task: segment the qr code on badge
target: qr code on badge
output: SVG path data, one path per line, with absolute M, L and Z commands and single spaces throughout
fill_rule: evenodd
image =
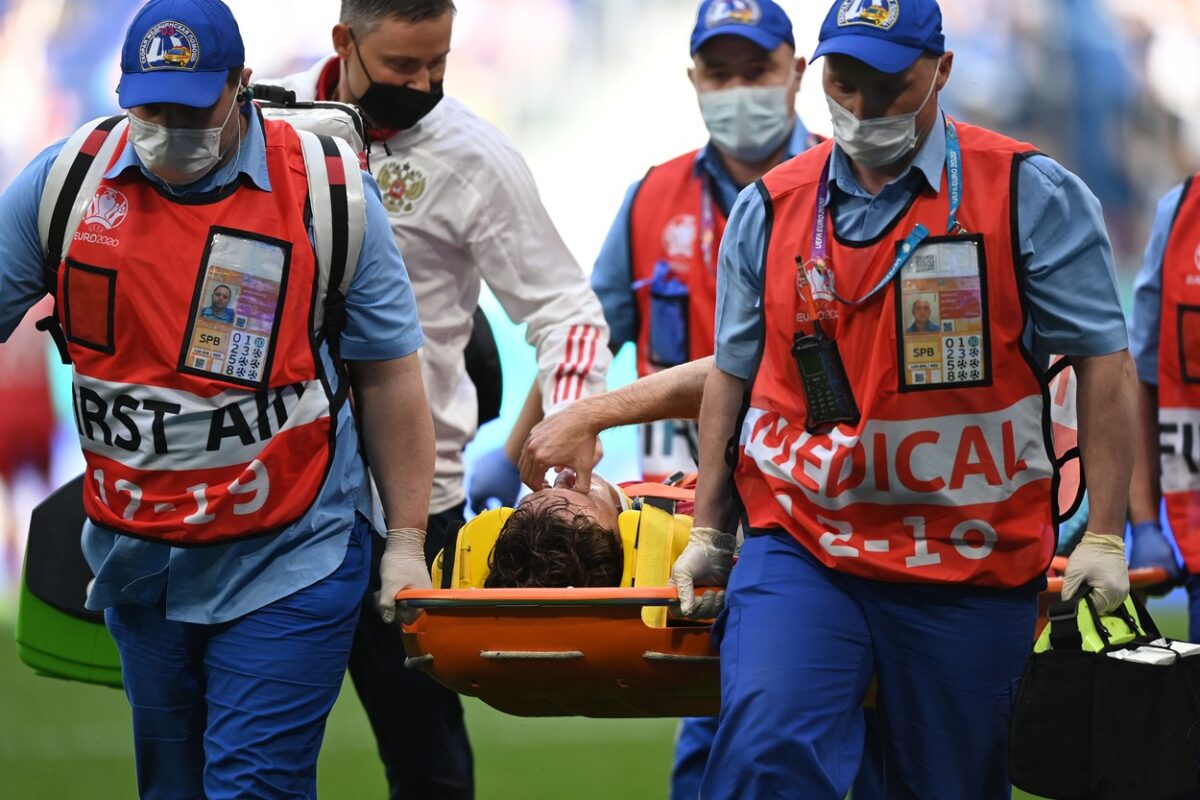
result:
M 924 372 L 916 372 L 913 377 L 913 384 L 921 384 L 925 383 L 926 376 Z
M 912 264 L 912 272 L 923 273 L 936 272 L 938 259 L 936 255 L 931 253 L 918 253 L 913 257 Z
M 194 357 L 193 368 L 203 369 L 206 365 L 205 359 L 201 357 Z

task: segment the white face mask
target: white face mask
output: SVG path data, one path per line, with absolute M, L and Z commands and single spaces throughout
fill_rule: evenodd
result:
M 193 129 L 171 128 L 147 121 L 129 113 L 129 139 L 142 163 L 148 170 L 168 184 L 185 185 L 195 182 L 209 173 L 224 155 L 221 149 L 221 135 L 238 104 L 236 95 L 221 127 L 206 129 Z M 240 136 L 233 137 L 240 142 Z
M 895 163 L 911 153 L 917 142 L 916 119 L 932 97 L 937 78 L 937 71 L 925 99 L 915 111 L 898 115 L 861 120 L 831 97 L 826 95 L 832 118 L 834 138 L 838 146 L 854 161 L 864 167 L 876 168 Z
M 698 96 L 703 119 L 715 146 L 723 153 L 737 160 L 751 163 L 760 162 L 780 149 L 791 132 L 793 124 L 793 110 L 787 104 L 789 84 L 757 87 L 742 87 L 702 92 Z

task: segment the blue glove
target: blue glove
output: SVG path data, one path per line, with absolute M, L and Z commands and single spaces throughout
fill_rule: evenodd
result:
M 510 461 L 502 446 L 480 457 L 474 464 L 468 488 L 468 496 L 473 511 L 478 514 L 490 508 L 514 506 L 521 487 L 521 480 L 518 467 Z
M 1129 553 L 1129 564 L 1131 569 L 1151 567 L 1160 567 L 1165 568 L 1172 582 L 1176 581 L 1180 578 L 1181 570 L 1176 560 L 1174 552 L 1157 521 L 1146 521 L 1132 526 Z

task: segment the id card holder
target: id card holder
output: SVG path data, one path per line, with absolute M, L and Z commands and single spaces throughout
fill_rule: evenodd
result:
M 853 395 L 836 342 L 822 336 L 798 333 L 794 336 L 792 351 L 806 400 L 806 413 L 805 428 L 811 434 L 825 433 L 840 423 L 856 424 L 859 420 L 860 413 Z
M 895 312 L 900 392 L 991 386 L 990 332 L 984 239 L 978 234 L 929 237 L 918 247 L 900 273 L 895 299 Z
M 253 389 L 266 388 L 269 379 L 285 296 L 291 251 L 289 242 L 231 229 L 212 228 L 197 280 L 181 354 L 180 371 L 212 378 Z

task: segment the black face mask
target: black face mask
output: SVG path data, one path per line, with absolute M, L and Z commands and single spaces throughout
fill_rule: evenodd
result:
M 406 130 L 412 127 L 432 111 L 443 98 L 443 82 L 432 83 L 429 93 L 404 86 L 376 83 L 370 75 L 361 57 L 356 40 L 352 31 L 350 36 L 354 42 L 356 54 L 369 83 L 368 89 L 359 97 L 357 104 L 372 123 L 381 128 L 393 130 Z

